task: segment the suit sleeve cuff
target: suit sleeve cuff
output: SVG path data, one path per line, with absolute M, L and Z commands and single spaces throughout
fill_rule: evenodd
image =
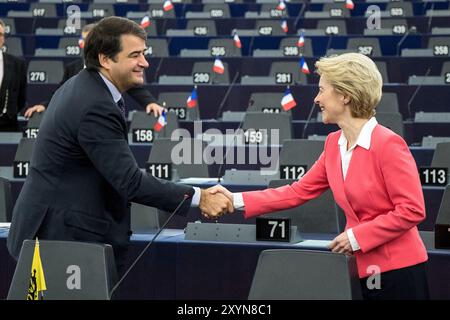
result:
M 354 251 L 360 250 L 360 247 L 354 235 L 352 228 L 351 228 L 347 230 L 347 235 L 349 239 L 353 252 Z
M 201 193 L 201 189 L 197 187 L 193 187 L 194 191 L 194 195 L 193 195 L 191 203 L 191 207 L 198 207 L 198 206 L 200 202 Z

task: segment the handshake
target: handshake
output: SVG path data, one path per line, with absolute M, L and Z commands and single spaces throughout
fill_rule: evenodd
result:
M 199 206 L 203 216 L 207 218 L 216 219 L 226 213 L 234 213 L 233 198 L 233 193 L 232 193 L 221 185 L 217 185 L 207 189 L 201 189 L 201 194 Z

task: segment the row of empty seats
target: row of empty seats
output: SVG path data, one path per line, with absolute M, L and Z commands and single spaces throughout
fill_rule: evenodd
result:
M 208 38 L 206 43 L 207 47 L 204 47 L 204 41 L 197 43 L 197 45 L 189 44 L 188 48 L 181 48 L 178 55 L 182 57 L 239 57 L 244 56 L 241 48 L 237 47 L 232 37 L 227 38 Z M 247 51 L 249 55 L 256 57 L 275 57 L 273 58 L 304 56 L 309 57 L 313 57 L 315 52 L 314 45 L 315 39 L 307 38 L 302 40 L 302 46 L 298 45 L 299 37 L 286 37 L 279 39 L 279 44 L 277 49 L 273 49 L 259 48 L 255 45 Z M 382 53 L 379 37 L 351 37 L 346 40 L 346 45 L 344 49 L 336 49 L 331 45 L 327 50 L 326 54 L 338 54 L 346 52 L 358 52 L 373 57 L 378 57 L 387 56 Z M 450 37 L 433 36 L 428 38 L 425 48 L 402 48 L 401 52 L 401 56 L 406 57 L 445 57 L 450 56 Z M 56 48 L 49 48 L 37 47 L 33 53 L 27 53 L 36 57 L 82 57 L 82 51 L 78 44 L 79 38 L 73 37 L 59 37 Z M 149 57 L 159 57 L 178 56 L 174 53 L 170 54 L 169 45 L 172 40 L 171 38 L 149 38 L 148 41 L 146 55 Z M 23 42 L 27 40 L 20 37 L 9 37 L 3 49 L 4 52 L 19 56 L 24 56 Z
M 296 18 L 280 19 L 225 19 L 221 20 L 201 19 L 182 19 L 152 20 L 146 31 L 151 36 L 204 36 L 229 35 L 236 29 L 241 36 L 280 36 L 288 34 L 298 34 L 303 31 L 307 36 L 340 35 L 402 35 L 412 31 L 418 34 L 448 35 L 450 31 L 446 22 L 447 18 L 422 19 L 416 18 L 383 18 L 375 25 L 367 25 L 367 18 L 331 19 L 314 19 L 304 20 Z M 66 19 L 55 19 L 51 18 L 34 19 L 4 17 L 6 33 L 10 35 L 21 35 L 34 34 L 44 36 L 54 35 L 58 36 L 69 35 L 80 35 L 80 29 L 84 24 L 98 21 L 98 19 L 82 19 L 79 27 Z M 131 19 L 139 23 L 142 19 Z M 284 22 L 286 26 L 281 27 Z
M 301 60 L 296 62 L 280 61 L 276 61 L 271 63 L 267 74 L 261 73 L 265 69 L 259 70 L 255 70 L 259 73 L 253 74 L 241 71 L 244 74 L 237 73 L 230 73 L 228 62 L 222 62 L 225 69 L 223 73 L 218 73 L 213 71 L 214 60 L 208 61 L 202 61 L 193 63 L 191 71 L 179 68 L 175 74 L 159 74 L 156 82 L 160 84 L 175 85 L 194 85 L 221 84 L 240 83 L 244 85 L 298 85 L 302 84 L 315 83 L 315 81 L 308 81 L 308 76 L 301 68 Z M 28 84 L 57 84 L 62 80 L 64 72 L 64 65 L 62 61 L 52 60 L 33 60 L 28 63 L 27 78 Z M 439 76 L 422 76 L 410 75 L 408 83 L 412 85 L 444 85 L 450 83 L 450 62 L 446 61 L 443 65 Z M 383 78 L 383 83 L 390 83 L 387 70 L 386 63 L 381 61 L 375 61 Z M 308 64 L 313 65 L 312 61 L 304 60 Z
M 227 18 L 234 17 L 257 18 L 268 18 L 294 16 L 301 16 L 305 18 L 335 18 L 355 16 L 367 16 L 373 13 L 373 5 L 377 3 L 377 8 L 381 17 L 411 17 L 424 15 L 445 16 L 450 16 L 450 11 L 447 6 L 439 6 L 443 9 L 431 7 L 425 2 L 404 2 L 398 1 L 386 3 L 374 2 L 367 3 L 355 2 L 359 9 L 353 11 L 353 7 L 348 9 L 344 2 L 318 4 L 308 3 L 304 4 L 278 0 L 255 5 L 247 4 L 231 4 L 222 2 L 199 4 L 192 4 L 188 1 L 184 1 L 180 10 L 164 10 L 163 1 L 149 4 L 141 3 L 138 10 L 136 10 L 136 3 L 119 3 L 120 9 L 112 3 L 103 3 L 93 2 L 89 4 L 83 3 L 76 3 L 80 9 L 80 17 L 85 18 L 94 18 L 115 15 L 124 12 L 128 18 L 139 18 L 142 11 L 147 12 L 153 18 L 173 18 L 177 17 L 196 18 Z M 8 17 L 56 17 L 65 15 L 65 10 L 68 5 L 67 1 L 59 5 L 52 3 L 35 2 L 28 5 L 15 6 L 6 13 Z

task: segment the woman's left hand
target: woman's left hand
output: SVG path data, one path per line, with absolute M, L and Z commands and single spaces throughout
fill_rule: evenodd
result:
M 329 248 L 333 251 L 331 252 L 339 253 L 343 253 L 347 255 L 349 255 L 353 254 L 353 251 L 348 237 L 347 232 L 343 232 L 334 239 L 329 246 Z

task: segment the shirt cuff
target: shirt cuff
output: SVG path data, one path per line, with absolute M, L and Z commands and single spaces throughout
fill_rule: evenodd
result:
M 239 210 L 244 210 L 245 208 L 244 202 L 243 199 L 242 193 L 233 193 L 233 203 L 234 209 Z
M 353 252 L 354 251 L 360 250 L 360 247 L 356 239 L 352 230 L 352 228 L 351 228 L 347 230 L 347 235 L 349 239 Z
M 194 189 L 194 194 L 192 198 L 191 205 L 191 207 L 198 207 L 198 206 L 200 202 L 201 193 L 201 189 L 198 187 L 193 187 Z

